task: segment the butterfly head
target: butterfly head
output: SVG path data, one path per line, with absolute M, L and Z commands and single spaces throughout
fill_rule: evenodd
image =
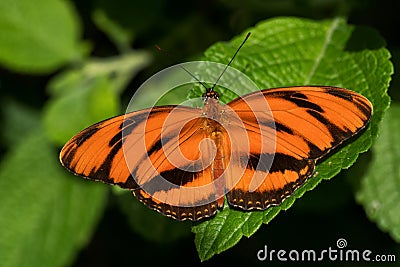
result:
M 211 89 L 207 89 L 205 93 L 202 96 L 203 101 L 205 102 L 209 99 L 214 99 L 218 100 L 219 98 L 219 94 L 212 89 L 214 88 L 209 88 Z

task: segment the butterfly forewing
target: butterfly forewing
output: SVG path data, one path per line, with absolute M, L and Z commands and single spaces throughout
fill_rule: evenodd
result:
M 136 188 L 136 184 L 131 177 L 127 166 L 124 160 L 120 160 L 123 156 L 122 145 L 122 124 L 124 116 L 118 116 L 93 125 L 87 128 L 75 136 L 65 144 L 60 154 L 60 160 L 63 166 L 75 174 L 87 178 L 113 184 L 117 184 L 124 188 Z M 140 118 L 140 111 L 136 116 Z

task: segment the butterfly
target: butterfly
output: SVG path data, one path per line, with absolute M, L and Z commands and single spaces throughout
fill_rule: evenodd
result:
M 204 103 L 202 108 L 177 105 L 152 107 L 111 118 L 95 124 L 83 130 L 66 143 L 60 153 L 60 160 L 63 166 L 74 174 L 82 177 L 115 185 L 131 190 L 136 198 L 152 209 L 178 220 L 198 220 L 215 215 L 218 209 L 223 208 L 225 200 L 232 207 L 244 210 L 264 210 L 272 206 L 279 205 L 305 183 L 313 174 L 317 161 L 325 157 L 344 142 L 360 133 L 369 123 L 373 108 L 368 99 L 360 94 L 346 89 L 328 86 L 304 86 L 268 89 L 243 95 L 224 105 L 219 102 L 219 95 L 214 89 L 215 84 L 202 95 Z

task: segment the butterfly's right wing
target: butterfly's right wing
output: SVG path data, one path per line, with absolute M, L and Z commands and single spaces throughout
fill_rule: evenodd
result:
M 204 155 L 213 155 L 213 147 L 203 144 L 202 155 L 198 148 L 203 139 L 208 137 L 206 132 L 202 128 L 201 110 L 188 107 L 178 106 L 162 106 L 130 113 L 103 121 L 87 128 L 72 138 L 63 148 L 60 154 L 60 160 L 65 168 L 77 175 L 115 185 L 132 190 L 134 194 L 141 202 L 165 215 L 181 220 L 189 219 L 195 220 L 215 214 L 217 207 L 213 177 L 211 162 L 212 158 Z
M 257 209 L 265 209 L 273 205 L 279 205 L 308 179 L 313 173 L 316 162 L 338 146 L 346 140 L 357 134 L 367 126 L 372 114 L 372 106 L 368 99 L 360 94 L 346 89 L 334 87 L 302 86 L 294 87 L 269 89 L 248 94 L 231 102 L 227 105 L 234 110 L 244 124 L 251 144 L 249 151 L 250 161 L 241 163 L 245 171 L 240 180 L 227 195 L 228 203 L 246 210 Z M 266 100 L 269 108 L 263 104 Z M 271 146 L 272 142 L 277 146 Z

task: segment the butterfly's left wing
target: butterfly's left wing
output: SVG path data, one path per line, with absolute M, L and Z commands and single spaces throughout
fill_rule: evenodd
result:
M 89 127 L 72 138 L 63 148 L 60 154 L 60 160 L 63 166 L 75 174 L 89 179 L 117 185 L 132 190 L 134 194 L 141 202 L 165 215 L 181 220 L 189 219 L 194 220 L 214 215 L 217 210 L 216 193 L 213 184 L 213 168 L 210 164 L 211 160 L 212 148 L 202 141 L 208 137 L 203 125 L 203 120 L 201 116 L 201 110 L 182 106 L 163 106 L 134 112 L 103 121 Z M 202 144 L 203 157 L 199 148 Z
M 333 87 L 320 87 L 308 86 L 270 89 L 246 95 L 234 100 L 227 105 L 236 112 L 246 127 L 248 138 L 251 142 L 249 159 L 244 172 L 240 180 L 227 195 L 228 203 L 233 206 L 239 207 L 245 210 L 258 209 L 265 209 L 273 205 L 279 205 L 310 177 L 313 173 L 316 161 L 327 155 L 330 151 L 365 128 L 369 121 L 372 113 L 372 106 L 368 99 L 358 93 L 345 89 Z M 258 107 L 266 99 L 271 111 L 262 110 Z M 262 148 L 262 144 L 276 142 L 275 153 L 271 153 L 271 146 L 263 146 L 267 149 Z M 269 169 L 262 167 L 264 161 L 272 161 Z M 276 128 L 276 135 L 271 137 L 270 133 Z

